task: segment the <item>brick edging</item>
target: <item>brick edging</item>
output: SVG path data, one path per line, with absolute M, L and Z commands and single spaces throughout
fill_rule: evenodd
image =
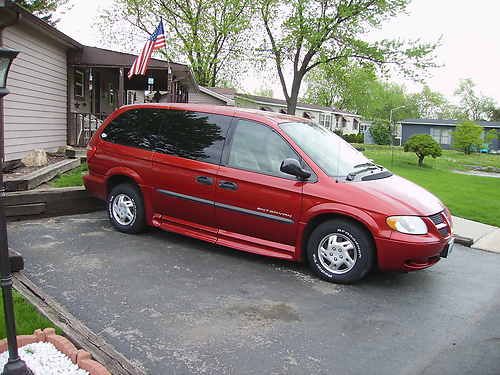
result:
M 63 353 L 75 364 L 81 369 L 87 371 L 91 375 L 112 375 L 103 365 L 92 359 L 91 354 L 84 350 L 79 350 L 66 338 L 56 334 L 54 328 L 47 328 L 42 331 L 41 329 L 36 329 L 32 335 L 21 335 L 17 336 L 17 342 L 19 347 L 38 342 L 45 342 L 53 344 L 56 348 L 58 350 Z M 0 340 L 0 352 L 4 352 L 8 349 L 7 344 L 7 340 L 5 339 Z

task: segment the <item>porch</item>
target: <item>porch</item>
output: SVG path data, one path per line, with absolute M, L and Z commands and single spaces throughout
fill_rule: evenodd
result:
M 107 116 L 122 105 L 158 101 L 160 97 L 162 102 L 183 103 L 188 101 L 189 91 L 198 90 L 197 85 L 188 67 L 184 65 L 155 59 L 151 59 L 145 76 L 135 76 L 128 80 L 127 74 L 137 56 L 93 47 L 84 47 L 83 49 L 68 55 L 68 115 L 67 144 L 73 146 L 86 146 L 91 137 Z

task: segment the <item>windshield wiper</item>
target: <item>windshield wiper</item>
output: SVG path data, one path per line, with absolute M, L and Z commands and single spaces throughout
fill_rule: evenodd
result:
M 353 166 L 353 168 L 365 167 L 372 166 L 376 166 L 376 164 L 372 162 L 368 162 L 359 164 Z
M 352 181 L 356 175 L 369 171 L 376 170 L 374 169 L 379 169 L 383 170 L 383 167 L 375 164 L 373 163 L 365 163 L 354 166 L 354 168 L 363 166 L 367 166 L 367 168 L 362 169 L 353 171 L 348 174 L 347 174 L 346 178 L 348 181 Z

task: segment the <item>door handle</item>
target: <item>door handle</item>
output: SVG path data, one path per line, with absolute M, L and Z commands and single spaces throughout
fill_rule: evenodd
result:
M 223 189 L 232 190 L 237 190 L 238 186 L 236 183 L 228 181 L 220 181 L 218 186 Z
M 203 176 L 198 176 L 197 178 L 196 176 L 196 181 L 201 184 L 208 185 L 212 185 L 213 183 L 213 179 L 211 177 Z

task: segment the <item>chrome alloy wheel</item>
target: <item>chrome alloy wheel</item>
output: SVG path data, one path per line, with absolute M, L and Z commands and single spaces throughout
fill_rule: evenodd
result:
M 136 218 L 136 207 L 134 202 L 128 195 L 124 194 L 119 194 L 113 198 L 112 207 L 112 213 L 115 220 L 121 225 L 125 226 L 132 225 Z
M 341 234 L 336 233 L 334 234 L 330 234 L 324 237 L 320 242 L 318 246 L 318 255 L 321 265 L 334 274 L 343 274 L 349 272 L 355 265 L 358 258 L 358 252 L 352 241 L 347 237 Z

